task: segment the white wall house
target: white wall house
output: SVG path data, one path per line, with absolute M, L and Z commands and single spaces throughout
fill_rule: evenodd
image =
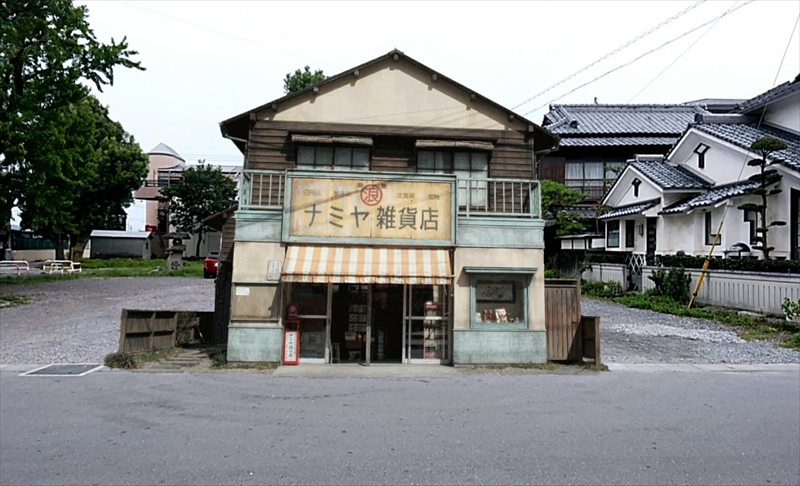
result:
M 782 192 L 768 197 L 767 221 L 784 221 L 787 225 L 771 227 L 768 236 L 768 246 L 775 248 L 770 257 L 800 260 L 800 75 L 795 80 L 781 85 L 741 104 L 735 114 L 699 114 L 666 157 L 638 156 L 628 164 L 603 201 L 612 210 L 600 218 L 606 222 L 606 251 L 664 255 L 682 252 L 688 255 L 705 256 L 711 249 L 714 236 L 723 220 L 720 237 L 713 252 L 714 256 L 762 256 L 760 251 L 731 251 L 735 248 L 752 248 L 755 244 L 756 229 L 760 224 L 753 213 L 737 208 L 746 203 L 760 203 L 760 198 L 745 191 L 757 185 L 747 179 L 758 172 L 760 168 L 748 166 L 747 162 L 760 156 L 749 149 L 751 143 L 762 137 L 772 137 L 783 141 L 788 148 L 771 154 L 768 167 L 777 171 L 782 179 L 773 186 Z

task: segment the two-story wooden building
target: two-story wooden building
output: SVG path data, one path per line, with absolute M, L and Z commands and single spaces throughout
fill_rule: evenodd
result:
M 221 132 L 245 154 L 238 207 L 228 225 L 234 244 L 223 243 L 222 268 L 230 264 L 229 362 L 279 362 L 288 304 L 299 304 L 299 362 L 378 361 L 467 364 L 545 362 L 546 356 L 544 305 L 543 222 L 541 218 L 539 186 L 533 176 L 537 155 L 552 149 L 558 139 L 539 126 L 396 50 L 304 89 L 221 122 Z

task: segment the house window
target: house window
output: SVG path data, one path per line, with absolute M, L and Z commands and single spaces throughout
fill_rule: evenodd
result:
M 460 180 L 458 184 L 458 196 L 459 206 L 466 205 L 468 191 L 469 189 L 469 206 L 476 206 L 485 205 L 487 198 L 487 185 L 489 158 L 489 152 L 462 152 L 430 151 L 420 150 L 417 154 L 417 172 L 425 174 L 455 174 Z
M 756 230 L 757 226 L 757 222 L 758 212 L 751 210 L 744 210 L 744 222 L 749 223 L 749 243 L 752 245 L 757 244 L 757 239 L 756 241 L 757 234 Z
M 532 268 L 491 268 L 465 267 L 464 271 L 470 275 L 470 286 L 471 300 L 470 304 L 471 322 L 471 327 L 477 329 L 524 329 L 528 327 L 529 304 L 528 297 L 528 291 L 532 276 L 536 270 Z
M 589 198 L 597 199 L 603 196 L 605 192 L 618 177 L 618 172 L 624 167 L 624 163 L 619 162 L 585 161 L 573 161 L 565 163 L 565 186 L 580 190 L 586 194 Z
M 634 247 L 635 229 L 635 220 L 625 220 L 625 246 L 628 248 Z
M 297 146 L 297 164 L 298 168 L 318 170 L 349 171 L 369 171 L 370 150 L 366 148 L 339 147 L 325 146 Z
M 607 233 L 607 239 L 606 246 L 609 248 L 619 248 L 620 226 L 620 222 L 617 220 L 613 221 L 608 221 L 606 225 Z
M 715 237 L 717 237 L 716 245 L 721 243 L 721 242 L 717 235 L 712 223 L 712 212 L 705 212 L 705 236 L 706 234 L 705 243 L 707 245 L 711 245 L 715 243 Z
M 707 144 L 700 143 L 694 150 L 695 153 L 698 154 L 698 169 L 705 169 L 705 152 L 710 148 Z

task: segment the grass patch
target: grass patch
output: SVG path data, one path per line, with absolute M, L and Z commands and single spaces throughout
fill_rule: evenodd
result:
M 166 271 L 166 259 L 139 260 L 135 259 L 87 259 L 82 261 L 83 273 L 67 274 L 39 275 L 35 276 L 4 278 L 0 280 L 4 284 L 17 284 L 17 285 L 78 279 L 82 278 L 159 277 L 203 277 L 203 264 L 201 260 L 184 261 L 184 269 L 179 271 Z M 42 271 L 39 269 L 31 269 L 31 273 Z
M 730 325 L 742 339 L 749 341 L 754 340 L 776 340 L 784 347 L 800 350 L 800 330 L 795 326 L 788 324 L 753 319 L 753 318 L 709 308 L 687 308 L 686 304 L 678 302 L 669 297 L 644 294 L 631 294 L 609 299 L 612 301 L 633 308 L 649 310 L 684 317 L 689 317 L 709 320 Z
M 10 294 L 6 295 L 0 295 L 0 308 L 7 308 L 20 306 L 26 304 L 30 301 L 30 297 L 26 296 L 21 296 Z
M 174 347 L 161 350 L 135 354 L 133 356 L 139 366 L 146 363 L 158 361 L 164 358 L 177 356 L 183 353 L 185 349 L 178 347 Z
M 159 361 L 164 358 L 180 355 L 185 351 L 183 348 L 176 347 L 144 353 L 133 354 L 133 353 L 118 352 L 110 353 L 104 357 L 104 365 L 109 368 L 128 369 L 136 369 L 141 368 L 144 364 Z

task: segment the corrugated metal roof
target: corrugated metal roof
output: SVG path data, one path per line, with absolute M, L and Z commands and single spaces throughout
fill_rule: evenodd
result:
M 707 192 L 679 202 L 670 206 L 659 212 L 659 214 L 676 214 L 683 213 L 696 208 L 710 206 L 729 198 L 744 195 L 747 189 L 757 187 L 759 183 L 751 181 L 742 181 L 734 183 L 727 184 L 714 187 Z
M 603 220 L 617 218 L 630 215 L 639 214 L 646 210 L 651 208 L 660 202 L 659 198 L 650 200 L 618 207 L 603 215 L 597 218 Z
M 701 189 L 710 187 L 712 184 L 704 180 L 687 169 L 683 166 L 673 166 L 664 162 L 658 161 L 635 161 L 628 164 L 641 173 L 650 180 L 663 189 Z
M 616 104 L 612 105 L 594 104 L 582 104 L 580 105 L 551 105 L 550 112 L 545 115 L 543 125 L 547 129 L 561 137 L 563 147 L 565 138 L 571 135 L 591 134 L 638 135 L 672 135 L 677 138 L 695 118 L 697 113 L 709 113 L 700 105 L 658 105 L 652 104 L 638 105 Z
M 773 127 L 762 125 L 756 129 L 756 123 L 740 124 L 693 124 L 692 128 L 708 134 L 747 150 L 753 142 L 762 137 L 772 137 L 782 140 L 788 147 L 784 150 L 775 152 L 770 156 L 770 160 L 779 162 L 792 170 L 800 172 L 800 136 Z
M 90 237 L 93 238 L 121 238 L 140 239 L 144 239 L 152 237 L 152 233 L 145 231 L 128 231 L 106 230 L 92 230 Z

